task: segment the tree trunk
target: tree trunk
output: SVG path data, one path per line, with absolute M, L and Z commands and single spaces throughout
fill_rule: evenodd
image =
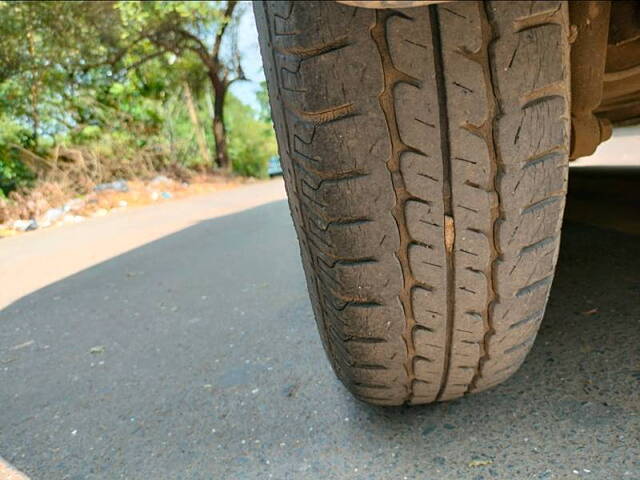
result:
M 205 136 L 199 121 L 190 88 L 187 82 L 184 82 L 183 86 L 190 118 L 194 129 L 202 160 L 206 166 L 210 164 L 210 158 L 208 149 L 206 143 Z
M 216 165 L 222 169 L 230 170 L 230 162 L 227 147 L 227 137 L 226 128 L 224 122 L 224 102 L 226 94 L 227 85 L 212 75 L 211 77 L 214 95 L 214 113 L 212 123 L 214 137 L 216 149 Z
M 36 71 L 32 75 L 30 89 L 31 112 L 32 122 L 34 148 L 37 149 L 38 143 L 38 138 L 40 123 L 40 117 L 38 105 L 39 103 L 39 93 L 40 73 Z M 29 31 L 27 34 L 29 52 L 32 59 L 35 58 L 35 47 L 33 37 L 33 33 Z
M 37 148 L 38 144 L 38 140 L 40 124 L 40 118 L 38 106 L 38 102 L 39 98 L 37 80 L 33 79 L 30 90 L 31 111 L 32 127 L 32 132 L 34 148 Z

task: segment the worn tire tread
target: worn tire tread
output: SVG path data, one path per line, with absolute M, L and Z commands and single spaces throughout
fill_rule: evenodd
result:
M 265 1 L 254 6 L 288 196 L 315 316 L 326 352 L 339 378 L 360 400 L 382 405 L 416 404 L 448 400 L 497 385 L 517 370 L 531 347 L 544 312 L 556 264 L 567 183 L 569 131 L 568 13 L 565 1 L 491 2 L 463 2 L 404 9 L 371 10 L 327 2 Z

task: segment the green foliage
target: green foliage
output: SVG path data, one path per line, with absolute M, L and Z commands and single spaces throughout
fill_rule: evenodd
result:
M 262 121 L 267 123 L 271 123 L 271 111 L 270 107 L 266 81 L 262 81 L 260 84 L 260 89 L 256 94 L 259 105 L 258 114 L 258 118 Z
M 175 165 L 198 169 L 203 164 L 196 137 L 197 128 L 202 130 L 210 156 L 214 157 L 215 145 L 211 126 L 214 104 L 209 74 L 199 47 L 211 52 L 215 42 L 215 32 L 232 20 L 225 17 L 226 2 L 0 2 L 0 29 L 3 33 L 3 47 L 0 51 L 0 192 L 6 193 L 33 183 L 37 166 L 62 148 L 78 148 L 96 158 L 103 168 L 134 174 L 149 170 L 148 165 L 160 170 Z M 234 170 L 242 175 L 265 176 L 268 157 L 275 153 L 275 142 L 270 123 L 266 90 L 263 85 L 258 113 L 227 93 L 225 120 L 228 132 L 227 142 Z M 190 85 L 198 122 L 195 126 L 186 104 L 184 84 Z M 219 60 L 230 70 L 239 66 L 226 48 Z
M 230 95 L 226 105 L 230 120 L 228 124 L 230 144 L 229 149 L 233 170 L 242 175 L 263 178 L 267 176 L 268 159 L 276 153 L 276 146 L 274 134 L 270 124 L 257 118 L 253 110 Z
M 4 154 L 4 159 L 0 163 L 0 197 L 6 197 L 7 194 L 19 188 L 31 186 L 35 179 L 34 173 L 21 161 L 13 156 Z
M 35 176 L 33 172 L 20 160 L 20 156 L 16 147 L 24 145 L 29 146 L 31 142 L 30 132 L 19 124 L 3 115 L 0 114 L 0 196 L 5 196 L 12 191 L 22 187 L 28 187 L 33 183 Z

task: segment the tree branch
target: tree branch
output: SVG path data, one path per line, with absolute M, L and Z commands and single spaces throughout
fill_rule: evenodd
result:
M 165 50 L 160 50 L 142 58 L 130 65 L 124 68 L 128 71 L 133 70 L 137 68 L 148 61 L 159 56 L 163 55 L 167 51 Z
M 124 47 L 119 49 L 112 58 L 106 59 L 95 63 L 89 64 L 85 64 L 81 65 L 81 70 L 85 73 L 92 69 L 108 65 L 112 67 L 119 63 L 132 48 L 143 40 L 149 37 L 146 35 L 140 35 L 132 42 Z
M 209 56 L 207 48 L 203 41 L 195 35 L 188 31 L 175 25 L 168 26 L 167 32 L 171 32 L 178 36 L 187 43 L 182 48 L 190 50 L 197 54 L 209 70 L 215 69 L 215 64 L 212 58 Z M 166 43 L 165 39 L 157 38 L 156 41 L 159 45 L 162 42 Z M 180 48 L 176 45 L 175 45 L 175 50 Z M 175 54 L 180 52 L 174 51 Z
M 227 2 L 227 6 L 225 10 L 223 22 L 218 31 L 216 35 L 212 52 L 212 57 L 216 63 L 219 63 L 219 56 L 223 37 L 226 29 L 230 22 L 233 15 L 234 10 L 237 4 L 237 0 L 230 0 Z
M 230 85 L 237 81 L 247 81 L 248 79 L 243 75 L 244 76 L 239 76 L 231 79 L 226 81 L 228 87 Z

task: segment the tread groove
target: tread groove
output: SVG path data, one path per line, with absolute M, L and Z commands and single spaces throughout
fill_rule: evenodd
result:
M 317 111 L 307 111 L 296 109 L 291 106 L 287 106 L 287 109 L 293 114 L 299 118 L 315 126 L 319 126 L 354 116 L 358 114 L 353 103 L 348 103 Z
M 550 149 L 538 154 L 533 155 L 524 161 L 522 168 L 524 170 L 535 166 L 548 161 L 553 160 L 560 159 L 567 154 L 566 149 L 556 146 Z
M 516 33 L 520 33 L 529 30 L 550 25 L 560 25 L 562 21 L 561 12 L 562 5 L 560 4 L 556 8 L 518 18 L 513 21 L 513 31 Z
M 549 236 L 551 237 L 546 237 L 532 244 L 526 246 L 521 249 L 519 255 L 520 256 L 524 255 L 528 253 L 539 249 L 547 245 L 552 243 L 556 240 L 557 236 Z
M 491 210 L 491 222 L 494 233 L 489 239 L 490 251 L 489 270 L 486 274 L 488 297 L 485 311 L 481 315 L 483 326 L 483 333 L 481 341 L 479 342 L 480 352 L 476 370 L 467 387 L 466 394 L 475 390 L 483 374 L 483 368 L 490 358 L 490 343 L 495 332 L 492 318 L 494 305 L 500 300 L 495 285 L 495 268 L 499 254 L 495 236 L 496 225 L 503 214 L 501 210 L 501 200 L 499 192 L 499 179 L 503 169 L 495 129 L 497 119 L 502 113 L 498 102 L 497 81 L 492 62 L 492 55 L 495 42 L 497 38 L 495 28 L 490 19 L 488 11 L 490 7 L 484 1 L 476 2 L 480 19 L 481 45 L 476 52 L 470 54 L 481 67 L 484 79 L 487 109 L 486 116 L 480 131 L 486 144 L 491 161 L 491 175 L 493 179 L 493 190 L 495 197 L 495 205 Z
M 541 288 L 550 284 L 552 280 L 553 275 L 549 275 L 528 285 L 519 289 L 514 296 L 521 297 L 529 294 L 540 288 Z
M 447 217 L 451 219 L 451 223 L 455 233 L 455 219 L 453 201 L 452 173 L 450 156 L 449 122 L 448 117 L 445 72 L 445 67 L 442 52 L 439 11 L 437 5 L 430 5 L 429 14 L 434 54 L 434 67 L 438 97 L 438 106 L 440 126 L 440 141 L 443 177 L 442 187 L 443 203 L 443 225 L 446 224 Z M 453 338 L 455 307 L 454 287 L 455 283 L 455 248 L 451 248 L 450 253 L 446 255 L 445 270 L 446 300 L 444 362 L 440 383 L 435 401 L 440 400 L 446 389 L 451 362 L 451 353 Z M 446 245 L 446 230 L 442 228 L 444 241 Z M 453 241 L 455 247 L 455 237 Z M 467 88 L 460 85 L 461 88 Z
M 535 202 L 529 205 L 522 209 L 522 215 L 532 213 L 536 211 L 540 210 L 559 201 L 564 199 L 564 193 L 555 193 L 541 200 Z
M 537 321 L 537 320 L 541 319 L 544 314 L 544 308 L 533 313 L 528 315 L 512 324 L 509 327 L 510 330 L 516 329 L 523 325 L 525 325 L 533 321 Z
M 406 83 L 419 87 L 420 82 L 404 72 L 397 69 L 393 62 L 388 41 L 387 21 L 391 18 L 397 16 L 410 19 L 406 14 L 393 10 L 375 10 L 375 23 L 369 30 L 378 52 L 382 68 L 383 82 L 383 88 L 377 97 L 384 116 L 391 145 L 391 151 L 386 163 L 395 199 L 395 203 L 391 210 L 397 229 L 399 237 L 399 245 L 394 254 L 400 266 L 402 277 L 402 287 L 398 294 L 399 299 L 404 313 L 405 321 L 402 337 L 404 341 L 407 353 L 404 367 L 408 381 L 404 398 L 404 402 L 410 402 L 413 395 L 413 381 L 415 377 L 413 366 L 413 358 L 415 354 L 415 347 L 413 335 L 413 329 L 416 324 L 411 296 L 415 281 L 412 274 L 408 256 L 412 240 L 407 227 L 406 204 L 408 200 L 418 201 L 429 204 L 425 201 L 414 197 L 407 191 L 401 168 L 401 156 L 404 151 L 413 151 L 423 154 L 416 149 L 408 147 L 401 138 L 394 103 L 394 88 L 400 83 Z
M 296 46 L 287 48 L 277 48 L 277 51 L 285 55 L 289 55 L 304 60 L 325 54 L 347 47 L 347 46 L 352 45 L 347 36 L 342 36 L 332 41 L 322 44 L 309 47 Z

